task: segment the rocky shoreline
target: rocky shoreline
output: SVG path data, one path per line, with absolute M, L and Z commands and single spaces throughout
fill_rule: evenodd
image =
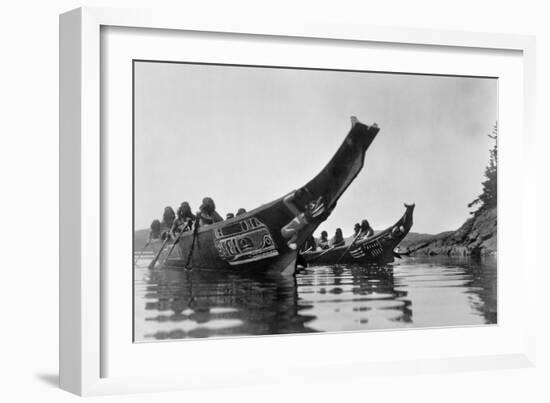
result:
M 497 209 L 495 207 L 489 209 L 480 211 L 470 218 L 457 230 L 434 235 L 409 234 L 412 235 L 404 239 L 400 246 L 401 253 L 408 253 L 412 256 L 434 256 L 438 255 L 455 256 L 481 256 L 496 255 L 497 249 Z

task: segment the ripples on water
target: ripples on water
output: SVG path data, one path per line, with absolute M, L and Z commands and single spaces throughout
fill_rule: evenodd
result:
M 497 316 L 496 260 L 491 258 L 478 261 L 467 259 L 410 258 L 402 260 L 391 266 L 373 269 L 350 265 L 323 266 L 308 268 L 297 273 L 295 277 L 271 276 L 252 277 L 219 272 L 187 271 L 179 269 L 146 269 L 150 260 L 143 256 L 135 269 L 135 341 L 235 336 L 420 327 L 495 324 Z

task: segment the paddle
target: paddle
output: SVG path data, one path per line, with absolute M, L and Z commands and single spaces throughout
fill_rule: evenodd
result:
M 200 215 L 198 213 L 196 218 L 195 223 L 193 234 L 192 244 L 189 252 L 185 266 L 186 270 L 187 269 L 191 268 L 189 266 L 192 256 L 194 249 L 196 238 L 197 236 L 200 219 Z
M 165 247 L 167 243 L 170 239 L 170 237 L 168 234 L 161 247 L 156 255 L 150 263 L 148 267 L 149 269 L 153 269 L 156 263 Z
M 346 249 L 340 256 L 336 262 L 335 264 L 338 264 L 343 257 L 350 249 L 355 243 L 358 238 L 360 237 L 361 233 L 361 232 L 357 234 L 351 243 Z
M 143 253 L 148 246 L 149 246 L 150 242 L 151 241 L 147 241 L 146 243 L 138 255 L 136 260 L 134 261 L 134 265 L 138 264 L 137 263 L 140 259 Z
M 168 259 L 176 245 L 179 242 L 180 238 L 185 231 L 189 228 L 188 223 L 187 221 L 184 227 L 180 232 L 172 245 L 165 259 L 165 261 Z

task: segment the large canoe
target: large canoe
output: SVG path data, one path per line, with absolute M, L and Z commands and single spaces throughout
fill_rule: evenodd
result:
M 298 250 L 305 241 L 328 216 L 335 207 L 338 200 L 362 169 L 366 151 L 380 130 L 375 124 L 370 126 L 357 122 L 353 126 L 332 158 L 319 174 L 297 191 L 300 195 L 299 202 L 296 206 L 300 211 L 311 211 L 311 206 L 322 201 L 324 213 L 312 219 L 307 219 L 308 223 L 297 233 L 297 249 L 291 249 L 287 244 L 288 239 L 283 237 L 280 230 L 296 218 L 284 200 L 288 195 L 233 218 L 184 233 L 170 257 L 161 261 L 164 265 L 197 269 L 227 269 L 237 272 L 273 272 L 287 274 L 294 273 Z
M 371 264 L 382 265 L 393 262 L 395 257 L 394 250 L 409 232 L 413 223 L 413 217 L 414 205 L 409 205 L 405 204 L 406 210 L 402 217 L 393 225 L 377 234 L 362 240 L 358 240 L 352 244 L 348 244 L 338 247 L 330 249 L 313 251 L 301 253 L 301 256 L 308 266 L 334 264 L 340 263 Z

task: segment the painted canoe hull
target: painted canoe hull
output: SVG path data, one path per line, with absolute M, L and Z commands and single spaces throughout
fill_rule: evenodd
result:
M 413 218 L 414 204 L 412 205 L 406 205 L 406 210 L 403 216 L 392 226 L 379 233 L 364 240 L 356 241 L 351 248 L 347 245 L 328 250 L 318 250 L 314 252 L 305 252 L 300 255 L 309 266 L 324 265 L 342 263 L 383 265 L 394 261 L 394 250 L 409 232 L 413 223 Z
M 307 199 L 301 199 L 303 210 L 314 201 L 320 198 L 324 201 L 324 214 L 311 220 L 297 233 L 297 250 L 287 247 L 287 239 L 282 236 L 281 229 L 296 218 L 283 199 L 287 195 L 234 218 L 202 227 L 194 232 L 190 231 L 181 236 L 180 240 L 164 264 L 170 266 L 198 269 L 228 269 L 234 271 L 273 272 L 288 274 L 293 273 L 299 248 L 323 221 L 327 218 L 341 196 L 362 169 L 366 151 L 379 131 L 377 125 L 369 126 L 357 122 L 347 135 L 344 141 L 330 161 L 319 174 L 299 190 L 306 190 Z

